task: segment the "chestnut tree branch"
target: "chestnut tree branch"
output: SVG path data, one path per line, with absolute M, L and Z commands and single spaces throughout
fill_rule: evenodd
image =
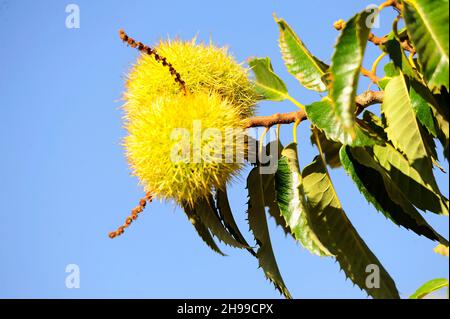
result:
M 307 113 L 303 110 L 296 111 L 287 113 L 277 113 L 272 115 L 266 116 L 261 116 L 253 117 L 248 119 L 246 125 L 247 128 L 256 127 L 264 127 L 268 128 L 275 125 L 280 124 L 288 124 L 293 123 L 298 120 L 300 122 L 307 119 Z M 357 96 L 355 101 L 357 106 L 356 113 L 357 115 L 361 113 L 364 109 L 371 105 L 376 104 L 382 103 L 383 99 L 384 91 L 367 91 Z

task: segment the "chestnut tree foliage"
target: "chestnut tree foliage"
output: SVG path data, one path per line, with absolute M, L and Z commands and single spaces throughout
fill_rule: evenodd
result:
M 281 228 L 313 254 L 335 259 L 349 279 L 372 298 L 399 298 L 399 293 L 392 277 L 363 240 L 347 216 L 337 194 L 328 169 L 344 169 L 366 200 L 380 213 L 395 224 L 448 248 L 448 240 L 435 231 L 423 217 L 423 213 L 445 215 L 449 214 L 449 201 L 442 193 L 435 179 L 434 170 L 441 169 L 438 158 L 448 160 L 449 142 L 449 24 L 448 0 L 412 0 L 388 1 L 379 6 L 379 10 L 394 10 L 399 14 L 392 24 L 392 32 L 378 37 L 371 32 L 374 10 L 362 10 L 347 21 L 337 21 L 335 26 L 339 34 L 329 66 L 310 52 L 297 33 L 283 19 L 275 18 L 274 27 L 278 27 L 280 53 L 290 74 L 305 88 L 319 93 L 324 97 L 311 104 L 304 106 L 291 98 L 283 81 L 274 71 L 269 58 L 252 58 L 248 63 L 254 75 L 254 89 L 260 100 L 280 101 L 291 100 L 299 107 L 295 112 L 267 117 L 248 118 L 248 127 L 262 126 L 268 128 L 274 125 L 293 123 L 295 128 L 301 121 L 309 121 L 311 128 L 311 140 L 317 150 L 317 156 L 306 167 L 300 168 L 295 135 L 291 144 L 282 146 L 279 140 L 270 142 L 279 145 L 279 154 L 270 154 L 271 147 L 260 145 L 259 151 L 278 158 L 277 170 L 270 174 L 262 174 L 263 163 L 255 163 L 247 178 L 248 201 L 247 220 L 256 243 L 255 248 L 247 242 L 237 226 L 230 207 L 226 189 L 216 188 L 193 203 L 180 203 L 201 238 L 215 251 L 222 254 L 215 238 L 227 244 L 247 251 L 255 257 L 265 275 L 286 298 L 291 297 L 274 256 L 267 223 L 266 210 Z M 362 66 L 367 45 L 376 45 L 381 53 L 369 71 Z M 357 95 L 360 76 L 370 77 L 374 90 Z M 368 266 L 377 266 L 380 284 L 374 286 L 367 283 Z M 424 289 L 430 291 L 449 284 L 447 280 L 441 279 L 429 283 Z M 380 117 L 364 108 L 375 103 L 380 107 Z M 382 76 L 376 75 L 379 62 L 383 61 L 384 71 Z M 442 155 L 436 151 L 437 142 L 441 144 L 444 151 Z M 399 29 L 401 19 L 405 27 Z

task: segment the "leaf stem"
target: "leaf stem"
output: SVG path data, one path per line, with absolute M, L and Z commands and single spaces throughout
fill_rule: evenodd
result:
M 416 64 L 414 60 L 414 53 L 410 53 L 408 57 L 408 60 L 412 67 L 417 70 L 418 69 Z
M 376 77 L 376 70 L 380 62 L 387 54 L 388 53 L 384 52 L 383 53 L 379 55 L 373 63 L 372 66 L 371 71 Z
M 305 106 L 292 97 L 290 95 L 286 94 L 286 98 L 290 101 L 295 105 L 301 109 L 301 110 L 305 110 Z
M 269 131 L 270 127 L 265 127 L 265 129 L 261 135 L 259 141 L 259 158 L 262 158 L 263 143 L 267 133 Z
M 297 143 L 297 128 L 300 122 L 299 118 L 298 120 L 297 118 L 295 122 L 294 121 L 293 130 L 293 139 L 294 143 L 298 144 Z

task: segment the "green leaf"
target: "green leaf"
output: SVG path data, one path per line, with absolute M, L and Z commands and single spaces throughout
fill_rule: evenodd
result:
M 394 282 L 375 255 L 369 249 L 348 219 L 339 201 L 329 176 L 324 161 L 318 155 L 311 164 L 304 168 L 302 175 L 303 175 L 304 187 L 306 195 L 311 206 L 311 211 L 315 213 L 311 215 L 311 227 L 325 247 L 334 255 L 347 276 L 357 285 L 371 296 L 375 298 L 400 298 Z M 379 288 L 369 288 L 366 281 L 368 277 L 367 268 L 370 265 L 376 265 L 379 270 Z
M 377 161 L 385 170 L 392 180 L 399 188 L 408 200 L 421 210 L 428 211 L 443 215 L 448 215 L 448 201 L 440 192 L 434 178 L 430 181 L 427 180 L 427 176 L 424 172 L 416 170 L 401 153 L 390 144 L 386 143 L 385 145 L 377 145 L 373 146 L 373 150 L 374 156 Z
M 418 120 L 427 130 L 433 137 L 437 137 L 437 131 L 435 125 L 434 119 L 433 112 L 428 102 L 422 95 L 421 90 L 427 89 L 422 87 L 420 83 L 412 79 L 410 82 L 411 83 L 410 90 L 410 94 L 411 104 Z
M 448 160 L 449 154 L 449 103 L 450 99 L 449 94 L 446 90 L 441 90 L 440 94 L 434 94 L 431 107 L 435 118 L 438 138 L 442 145 L 443 145 L 445 158 Z
M 286 235 L 293 235 L 289 227 L 283 217 L 280 210 L 276 199 L 275 176 L 275 174 L 261 174 L 263 189 L 264 201 L 265 207 L 268 207 L 268 211 L 270 215 L 274 218 L 276 224 L 281 227 L 285 234 Z
M 414 111 L 406 82 L 404 76 L 401 74 L 392 78 L 386 86 L 383 103 L 381 108 L 382 112 L 386 119 L 387 127 L 386 131 L 390 140 L 396 148 L 400 150 L 405 154 L 412 166 L 418 170 L 432 176 L 432 167 L 428 152 L 421 133 L 420 127 L 416 119 L 416 115 Z
M 274 219 L 277 225 L 281 227 L 286 235 L 293 235 L 289 227 L 286 223 L 282 215 L 277 202 L 276 198 L 275 177 L 275 172 L 270 174 L 261 174 L 262 185 L 263 187 L 264 203 L 267 208 L 269 213 Z M 281 156 L 281 152 L 283 148 L 279 140 L 274 140 L 276 141 L 272 141 L 265 146 L 265 151 L 267 156 L 271 156 L 270 162 L 276 161 L 278 164 L 278 160 Z M 277 154 L 271 155 L 272 145 L 276 144 Z
M 431 156 L 424 136 L 413 109 L 406 82 L 404 76 L 400 74 L 392 79 L 386 87 L 382 108 L 382 112 L 386 119 L 387 126 L 386 131 L 388 136 L 394 147 L 401 151 L 406 157 L 409 165 L 405 162 L 402 156 L 388 147 L 374 146 L 374 152 L 383 167 L 389 171 L 393 179 L 399 183 L 402 178 L 402 187 L 416 185 L 410 183 L 406 184 L 405 179 L 409 177 L 413 179 L 421 188 L 427 188 L 437 195 L 433 206 L 430 210 L 431 200 L 424 201 L 420 199 L 427 197 L 430 192 L 423 193 L 419 191 L 411 199 L 418 208 L 423 209 L 423 207 L 436 213 L 448 215 L 448 200 L 441 194 L 434 177 L 432 169 Z M 418 189 L 414 187 L 410 189 Z
M 249 248 L 249 246 L 241 243 L 234 238 L 227 230 L 222 223 L 216 208 L 214 202 L 212 195 L 210 195 L 207 200 L 202 198 L 195 203 L 195 208 L 197 215 L 205 226 L 210 230 L 212 234 L 218 238 L 221 241 L 228 245 L 239 248 Z
M 385 76 L 379 80 L 378 84 L 380 89 L 383 90 L 385 90 L 385 88 L 388 83 L 392 78 L 393 77 L 399 74 L 399 72 L 393 62 L 389 62 L 384 65 L 384 70 Z
M 279 27 L 280 32 L 279 43 L 283 59 L 288 70 L 305 88 L 321 92 L 328 90 L 322 79 L 328 69 L 328 65 L 321 61 L 311 54 L 304 44 L 287 23 L 282 19 L 274 18 Z
M 192 224 L 200 237 L 212 250 L 223 256 L 225 256 L 225 255 L 219 248 L 212 237 L 210 232 L 206 226 L 205 226 L 197 215 L 195 210 L 188 204 L 184 203 L 186 204 L 182 204 L 182 206 L 189 220 Z
M 249 245 L 240 231 L 233 216 L 229 202 L 227 193 L 226 189 L 217 189 L 215 193 L 216 203 L 217 201 L 217 207 L 221 220 L 228 231 L 240 244 L 247 247 L 247 249 L 252 255 L 256 256 L 255 252 L 251 249 Z
M 449 286 L 449 283 L 447 279 L 443 278 L 439 278 L 428 281 L 424 284 L 413 294 L 408 298 L 411 299 L 422 299 L 431 293 L 438 290 Z
M 403 15 L 408 32 L 418 54 L 418 58 L 423 70 L 423 74 L 429 85 L 433 89 L 443 86 L 449 89 L 449 13 L 448 9 L 449 5 L 449 0 L 403 0 Z
M 278 162 L 278 168 L 275 181 L 278 205 L 281 211 L 285 221 L 291 230 L 295 239 L 299 241 L 303 247 L 307 249 L 312 253 L 321 256 L 331 256 L 332 254 L 324 247 L 310 227 L 310 217 L 311 213 L 309 205 L 307 202 L 303 187 L 303 183 L 298 160 L 297 147 L 297 143 L 292 143 L 283 149 L 282 156 Z
M 396 38 L 392 31 L 390 34 L 386 36 L 386 42 L 380 46 L 384 52 L 388 53 L 389 56 L 392 62 L 393 67 L 388 64 L 387 70 L 385 67 L 386 76 L 393 77 L 399 74 L 399 71 L 411 78 L 419 80 L 422 79 L 417 70 L 412 67 L 400 43 Z
M 331 62 L 330 71 L 332 81 L 330 91 L 330 96 L 333 102 L 332 105 L 335 116 L 335 124 L 339 129 L 345 133 L 346 139 L 343 143 L 348 145 L 356 138 L 355 125 L 355 112 L 356 108 L 355 101 L 359 76 L 370 29 L 367 25 L 368 18 L 371 13 L 366 11 L 357 14 L 347 22 L 339 37 L 335 46 L 335 50 Z
M 337 168 L 342 166 L 340 161 L 339 152 L 340 148 L 342 147 L 342 143 L 331 140 L 327 138 L 325 134 L 322 130 L 318 130 L 318 136 L 327 165 L 333 168 Z M 316 144 L 315 138 L 313 132 L 311 132 L 310 140 L 312 144 Z
M 286 86 L 284 82 L 274 73 L 271 63 L 270 58 L 266 57 L 267 58 L 253 58 L 248 61 L 250 67 L 254 73 L 255 77 L 255 88 L 257 92 L 261 97 L 263 99 L 275 101 L 281 101 L 286 99 L 288 95 L 288 91 Z
M 292 298 L 288 290 L 285 285 L 279 270 L 273 251 L 268 228 L 265 212 L 263 192 L 259 167 L 256 167 L 251 170 L 247 179 L 247 187 L 249 196 L 248 207 L 248 222 L 257 243 L 259 247 L 257 251 L 257 256 L 259 263 L 259 265 L 263 270 L 266 276 L 283 295 L 287 298 Z
M 352 179 L 365 198 L 370 203 L 385 216 L 398 225 L 402 226 L 428 238 L 448 245 L 448 241 L 436 232 L 425 220 L 405 196 L 400 188 L 394 183 L 386 172 L 364 148 L 357 148 L 351 149 L 345 146 L 340 150 L 341 161 L 347 173 Z
M 377 134 L 379 139 L 383 140 L 383 143 L 377 143 L 383 146 L 388 139 L 385 130 L 385 125 L 383 124 L 383 120 L 371 112 L 367 110 L 363 112 L 363 120 L 365 124 L 365 125 L 369 126 L 371 130 Z
M 377 142 L 370 134 L 370 132 L 356 123 L 354 129 L 355 136 L 352 138 L 349 133 L 347 133 L 337 119 L 337 116 L 329 98 L 326 97 L 320 101 L 305 106 L 308 117 L 314 125 L 323 131 L 328 139 L 339 142 L 343 144 L 348 144 L 354 146 L 368 146 L 376 144 Z

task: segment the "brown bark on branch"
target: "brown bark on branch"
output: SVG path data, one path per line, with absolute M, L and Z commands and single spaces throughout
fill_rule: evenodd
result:
M 307 113 L 303 110 L 296 111 L 287 113 L 278 113 L 268 116 L 260 116 L 249 118 L 246 124 L 246 128 L 257 127 L 270 127 L 279 124 L 288 124 L 293 123 L 298 120 L 302 121 L 307 119 Z M 355 101 L 357 108 L 356 115 L 360 114 L 364 109 L 371 105 L 375 104 L 382 103 L 383 99 L 384 91 L 368 91 L 357 96 Z
M 386 43 L 388 39 L 385 37 L 378 37 L 376 36 L 372 33 L 370 33 L 368 39 L 368 41 L 378 46 Z M 400 43 L 401 47 L 405 50 L 413 54 L 415 54 L 415 50 L 411 44 L 410 43 L 408 38 L 404 38 Z

